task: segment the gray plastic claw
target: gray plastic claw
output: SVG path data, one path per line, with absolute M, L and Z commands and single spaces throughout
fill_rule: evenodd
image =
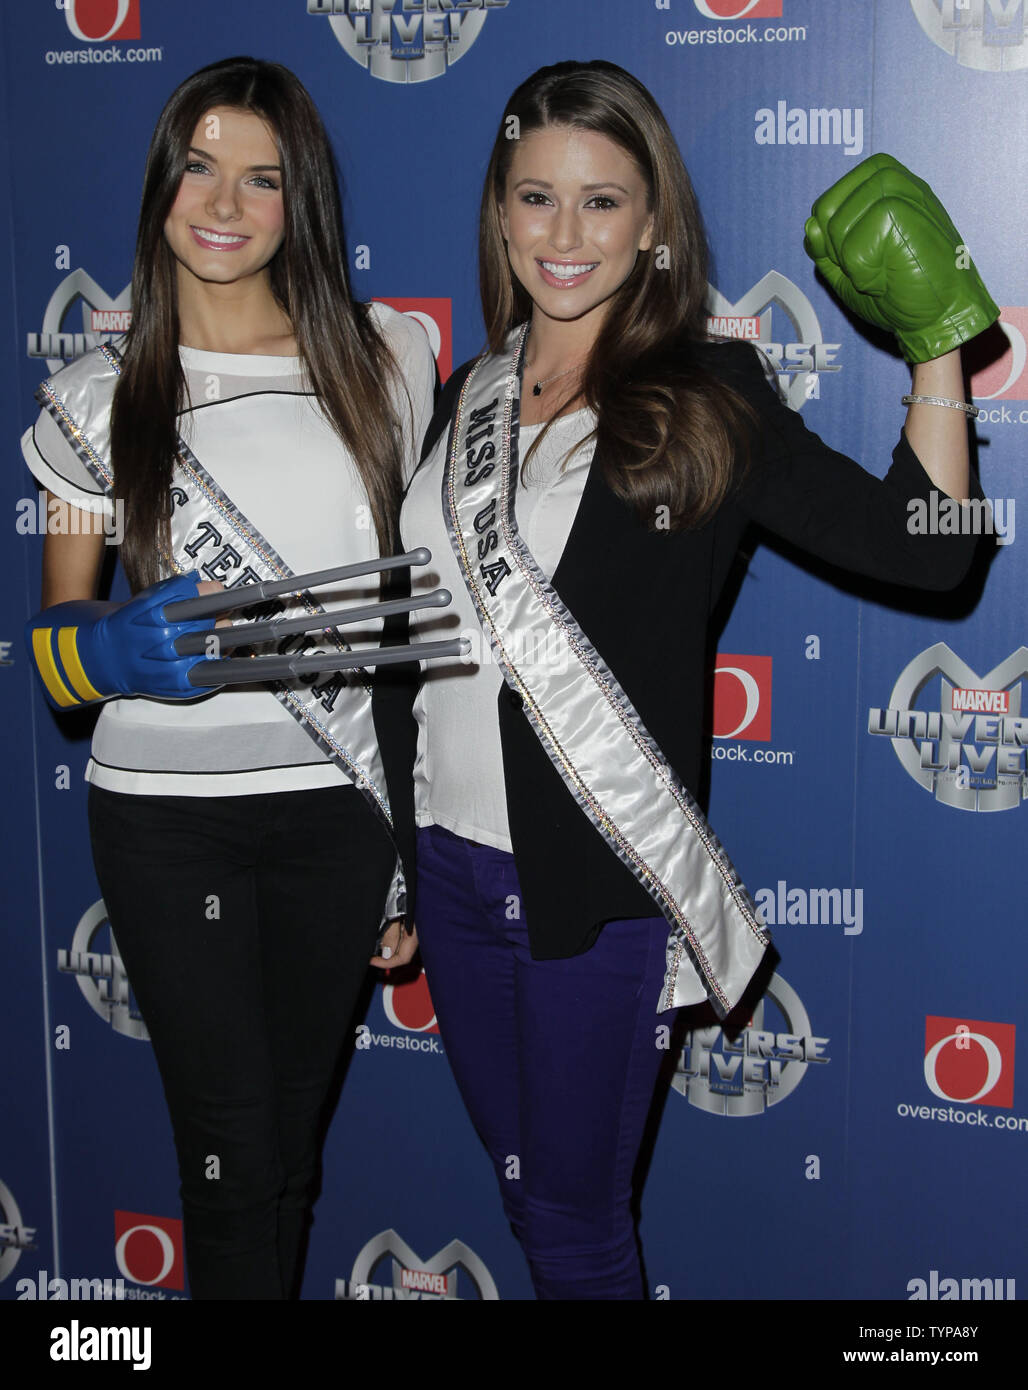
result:
M 402 567 L 428 564 L 432 553 L 424 546 L 402 555 L 381 558 L 288 577 L 277 581 L 262 581 L 253 585 L 243 585 L 190 599 L 180 600 L 164 605 L 163 614 L 168 621 L 191 621 L 250 606 L 272 597 L 295 593 L 352 578 Z
M 467 639 L 454 639 L 444 642 L 420 643 L 404 646 L 363 649 L 359 651 L 321 653 L 312 655 L 276 656 L 199 661 L 188 673 L 190 683 L 199 688 L 238 684 L 263 683 L 270 681 L 288 681 L 302 676 L 400 663 L 466 655 L 471 647 Z
M 453 597 L 447 589 L 437 589 L 423 596 L 407 599 L 390 600 L 343 609 L 303 615 L 290 619 L 275 619 L 252 623 L 242 623 L 203 632 L 189 633 L 175 639 L 174 648 L 179 655 L 202 654 L 232 650 L 238 646 L 263 644 L 291 634 L 321 632 L 343 626 L 423 608 L 446 607 Z

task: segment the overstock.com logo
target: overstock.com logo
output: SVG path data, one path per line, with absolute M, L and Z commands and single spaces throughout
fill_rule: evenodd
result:
M 445 383 L 452 370 L 452 298 L 382 298 L 377 301 L 411 317 L 421 324 L 427 334 L 437 365 L 441 382 Z
M 911 0 L 911 6 L 920 26 L 933 42 L 964 66 L 991 72 L 1010 71 L 1028 66 L 1028 44 L 1026 40 L 1026 0 Z
M 755 18 L 766 18 L 781 17 L 783 0 L 694 0 L 696 7 L 706 18 L 719 21 Z
M 414 83 L 439 77 L 464 56 L 477 39 L 491 11 L 507 9 L 508 0 L 314 0 L 307 0 L 307 15 L 327 17 L 335 37 L 345 52 L 375 77 L 394 83 Z
M 1028 306 L 1005 306 L 1001 311 L 998 327 L 1006 337 L 1008 344 L 1007 350 L 997 359 L 971 376 L 971 395 L 977 400 L 1028 400 Z
M 868 733 L 890 738 L 896 755 L 908 774 L 943 804 L 968 811 L 991 812 L 1015 808 L 1028 798 L 1026 751 L 1028 744 L 1028 718 L 1021 713 L 1022 682 L 1028 674 L 1028 648 L 1021 647 L 985 675 L 980 676 L 942 642 L 918 654 L 901 673 L 891 694 L 888 708 L 869 709 Z
M 393 1026 L 404 1031 L 439 1034 L 439 1029 L 423 968 L 416 979 L 400 984 L 386 983 L 383 988 L 383 1007 L 389 1021 Z
M 713 704 L 713 738 L 769 741 L 771 737 L 772 656 L 717 653 L 716 659 Z
M 140 38 L 140 0 L 58 0 L 57 7 L 64 10 L 66 22 L 73 36 L 83 42 L 93 43 L 114 40 L 128 40 Z
M 952 1102 L 1011 1108 L 1013 1104 L 1015 1025 L 933 1016 L 926 1016 L 924 1075 L 927 1086 L 936 1097 Z
M 182 1291 L 184 1287 L 182 1220 L 115 1210 L 115 1258 L 119 1272 L 126 1279 L 141 1285 Z
M 798 411 L 806 401 L 820 397 L 820 374 L 837 372 L 842 369 L 835 359 L 842 344 L 824 342 L 820 326 L 810 301 L 800 288 L 777 270 L 771 270 L 733 305 L 713 285 L 707 288 L 708 330 L 712 336 L 749 339 L 766 354 L 788 404 Z

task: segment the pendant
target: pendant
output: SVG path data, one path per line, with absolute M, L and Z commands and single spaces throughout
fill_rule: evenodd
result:
M 541 395 L 542 391 L 541 385 L 538 381 L 533 388 L 533 395 L 537 397 Z

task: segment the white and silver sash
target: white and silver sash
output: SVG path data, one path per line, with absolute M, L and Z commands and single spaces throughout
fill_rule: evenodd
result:
M 171 554 L 164 559 L 170 573 L 195 571 L 230 588 L 288 577 L 294 572 L 227 496 L 180 438 L 172 477 Z M 371 688 L 366 670 L 358 669 L 305 679 L 292 686 L 277 681 L 271 684 L 277 698 L 313 740 L 348 774 L 392 838 L 392 818 L 386 793 L 383 767 L 372 715 Z M 38 402 L 49 412 L 96 482 L 110 495 L 114 481 L 110 452 L 110 414 L 116 380 L 121 371 L 120 354 L 105 344 L 46 381 L 36 391 Z M 274 642 L 275 653 L 313 655 L 331 648 L 351 650 L 336 632 L 296 634 Z M 322 606 L 307 593 L 264 602 L 255 618 L 322 613 Z M 384 910 L 385 920 L 405 912 L 406 894 L 399 858 Z
M 513 334 L 506 353 L 482 357 L 464 383 L 452 424 L 443 479 L 443 511 L 459 567 L 507 684 L 521 696 L 525 712 L 550 759 L 585 814 L 650 895 L 668 921 L 667 969 L 657 1011 L 708 1000 L 721 1018 L 739 1002 L 771 942 L 740 879 L 697 804 L 668 763 L 628 697 L 534 559 L 518 530 L 515 507 L 519 470 L 518 444 L 522 357 L 528 326 Z

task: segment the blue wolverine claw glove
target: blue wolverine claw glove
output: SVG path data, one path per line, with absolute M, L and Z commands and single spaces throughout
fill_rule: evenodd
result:
M 59 710 L 92 703 L 118 695 L 141 695 L 166 699 L 194 698 L 216 687 L 198 687 L 188 681 L 189 670 L 207 658 L 177 655 L 173 642 L 185 633 L 210 629 L 207 621 L 174 622 L 163 618 L 164 604 L 197 596 L 198 576 L 195 572 L 168 578 L 144 590 L 127 603 L 73 601 L 49 607 L 26 624 L 26 640 L 51 704 Z
M 805 249 L 845 306 L 874 325 L 893 331 L 905 358 L 913 364 L 939 357 L 979 334 L 999 317 L 1000 310 L 992 300 L 950 218 L 930 186 L 889 155 L 880 153 L 863 160 L 816 200 L 805 226 Z

